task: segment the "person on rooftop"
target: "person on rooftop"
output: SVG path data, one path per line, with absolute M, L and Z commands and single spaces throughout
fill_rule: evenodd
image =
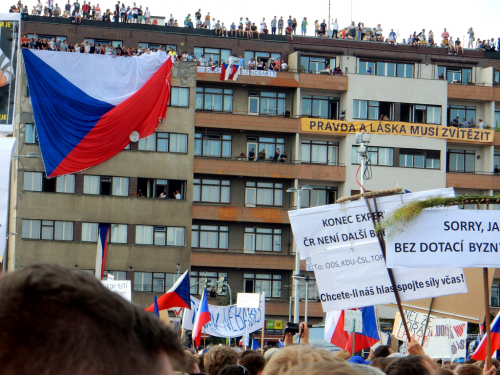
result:
M 307 31 L 308 22 L 306 17 L 304 17 L 301 23 L 301 35 L 305 36 Z

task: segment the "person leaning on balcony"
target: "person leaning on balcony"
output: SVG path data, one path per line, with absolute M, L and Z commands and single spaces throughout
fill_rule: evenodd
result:
M 469 123 L 469 127 L 471 128 L 475 128 L 476 126 L 474 119 L 475 118 L 471 118 L 471 121 Z
M 458 128 L 460 124 L 458 115 L 454 120 L 453 120 L 451 125 L 454 127 L 457 127 Z
M 479 119 L 479 129 L 484 129 L 485 127 L 485 125 L 483 121 L 481 120 L 483 119 Z
M 259 152 L 258 157 L 258 161 L 264 161 L 266 157 L 266 154 L 264 149 L 263 149 Z
M 278 147 L 278 150 L 277 148 L 273 157 L 273 162 L 277 162 L 280 156 L 280 150 Z
M 287 156 L 285 151 L 283 151 L 283 152 L 280 156 L 279 161 L 282 162 L 286 162 L 287 158 Z
M 248 160 L 251 161 L 255 161 L 255 155 L 254 148 L 251 148 L 251 149 L 248 155 Z

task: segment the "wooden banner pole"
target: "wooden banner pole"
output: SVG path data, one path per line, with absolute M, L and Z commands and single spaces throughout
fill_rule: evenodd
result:
M 391 284 L 393 288 L 399 312 L 400 312 L 401 319 L 408 341 L 412 338 L 411 337 L 404 312 L 395 280 L 393 274 L 392 269 L 388 268 L 387 269 Z M 382 231 L 377 231 L 377 236 L 381 250 L 385 261 L 386 259 L 386 247 L 384 237 Z M 365 197 L 365 201 L 369 210 L 374 227 L 375 231 L 377 228 L 377 224 L 381 224 L 378 215 L 376 219 L 375 218 L 369 202 L 369 197 Z M 376 212 L 378 212 L 377 204 L 375 196 L 373 198 Z
M 264 351 L 264 332 L 265 326 L 265 322 L 264 320 L 264 325 L 262 329 L 261 338 L 261 352 L 263 355 Z
M 429 318 L 431 314 L 432 310 L 432 306 L 433 304 L 434 298 L 431 298 L 431 299 L 428 312 L 427 314 L 427 318 L 424 331 L 423 334 L 421 345 L 422 346 L 424 346 L 424 342 L 426 337 L 426 334 L 429 322 Z
M 492 365 L 492 347 L 491 340 L 490 317 L 490 306 L 489 287 L 488 272 L 488 268 L 483 268 L 483 286 L 484 292 L 485 314 L 485 326 L 487 338 L 487 368 L 489 369 Z

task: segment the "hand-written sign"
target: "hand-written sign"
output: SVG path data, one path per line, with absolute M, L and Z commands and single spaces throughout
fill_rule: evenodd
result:
M 354 332 L 358 333 L 362 333 L 363 324 L 362 321 L 362 314 L 361 310 L 357 311 L 358 310 L 345 310 L 344 313 L 344 331 L 346 331 L 350 333 L 354 331 Z
M 313 252 L 311 257 L 322 306 L 325 312 L 382 304 L 395 303 L 394 289 L 390 281 L 385 263 L 378 242 L 371 242 L 352 246 Z M 424 298 L 435 297 L 454 294 L 467 293 L 467 287 L 462 269 L 456 268 L 447 268 L 439 269 L 433 268 L 431 269 L 397 269 L 393 270 L 396 286 L 402 301 L 410 301 Z M 452 278 L 460 281 L 456 283 L 447 283 L 446 280 Z
M 436 317 L 432 315 L 429 315 L 408 310 L 404 310 L 404 314 L 406 318 L 407 326 L 410 334 L 410 338 L 420 343 L 422 342 L 422 338 L 425 336 L 423 347 L 426 347 L 429 341 Z M 397 312 L 395 318 L 392 335 L 396 338 L 403 341 L 410 341 L 406 334 L 399 312 Z
M 302 127 L 302 131 L 307 132 L 330 134 L 355 134 L 358 132 L 364 132 L 374 134 L 399 135 L 447 139 L 454 139 L 477 142 L 488 143 L 492 143 L 494 139 L 495 130 L 459 128 L 435 125 L 399 122 L 371 121 L 360 121 L 346 122 L 324 119 L 316 119 L 302 118 L 301 123 Z
M 456 358 L 463 358 L 466 356 L 467 340 L 467 323 L 459 320 L 449 319 L 435 319 L 433 329 L 426 348 L 426 354 L 433 358 L 443 358 L 453 360 Z
M 124 298 L 130 302 L 131 302 L 132 299 L 131 294 L 131 281 L 129 280 L 102 280 L 103 285 L 105 286 L 112 291 L 120 295 Z
M 443 210 L 423 211 L 419 216 L 415 218 L 408 229 L 391 237 L 387 244 L 387 267 L 410 267 L 414 268 L 425 267 L 442 267 L 446 266 L 461 267 L 500 267 L 500 222 L 498 212 L 482 210 Z
M 352 243 L 363 243 L 377 241 L 372 218 L 364 199 L 345 203 L 315 207 L 288 212 L 295 240 L 302 260 L 309 258 L 312 251 L 339 247 L 348 245 Z M 384 217 L 384 211 L 395 209 L 401 205 L 413 200 L 427 198 L 433 196 L 454 197 L 454 189 L 438 189 L 428 191 L 377 198 L 378 213 L 373 209 L 373 215 L 377 217 Z M 369 200 L 373 208 L 373 200 Z

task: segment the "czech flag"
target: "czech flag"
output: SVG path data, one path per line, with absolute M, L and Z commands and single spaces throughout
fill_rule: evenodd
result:
M 190 294 L 189 271 L 186 271 L 167 292 L 158 299 L 158 306 L 159 310 L 164 310 L 176 307 L 186 308 L 191 309 L 190 298 Z M 145 310 L 147 311 L 154 312 L 154 304 L 153 304 Z
M 500 313 L 498 313 L 491 325 L 491 343 L 492 355 L 496 350 L 500 349 L 500 318 L 499 320 Z M 487 350 L 487 334 L 485 334 L 480 343 L 474 354 L 470 357 L 477 360 L 477 361 L 481 361 L 486 359 L 488 355 Z
M 221 73 L 220 80 L 227 80 L 231 79 L 235 81 L 236 81 L 238 76 L 239 76 L 241 69 L 239 65 L 236 65 L 222 64 L 221 69 Z
M 107 253 L 108 239 L 110 228 L 110 224 L 100 224 L 99 227 L 96 258 L 95 275 L 101 281 L 103 278 Z
M 251 350 L 257 350 L 261 348 L 261 347 L 258 341 L 254 338 L 252 338 L 252 341 Z
M 207 300 L 207 295 L 205 289 L 202 294 L 202 297 L 200 302 L 199 309 L 195 318 L 195 319 L 192 331 L 192 338 L 196 346 L 200 346 L 201 340 L 202 328 L 209 322 L 211 321 L 211 317 L 209 311 Z
M 348 332 L 344 330 L 344 310 L 340 311 L 328 312 L 325 321 L 325 340 L 345 350 L 348 350 L 353 356 L 352 349 L 353 333 L 348 334 Z M 355 338 L 355 352 L 371 347 L 380 340 L 378 332 L 374 306 L 361 308 L 363 322 L 362 329 L 362 333 L 356 333 Z
M 164 121 L 171 90 L 170 85 L 171 70 L 173 65 L 172 59 L 164 52 L 159 52 L 132 57 L 113 57 L 109 55 L 88 54 L 22 49 L 38 138 L 47 176 L 52 177 L 81 171 L 104 162 L 124 149 L 130 142 L 130 134 L 136 131 L 141 139 L 152 134 L 160 121 Z

